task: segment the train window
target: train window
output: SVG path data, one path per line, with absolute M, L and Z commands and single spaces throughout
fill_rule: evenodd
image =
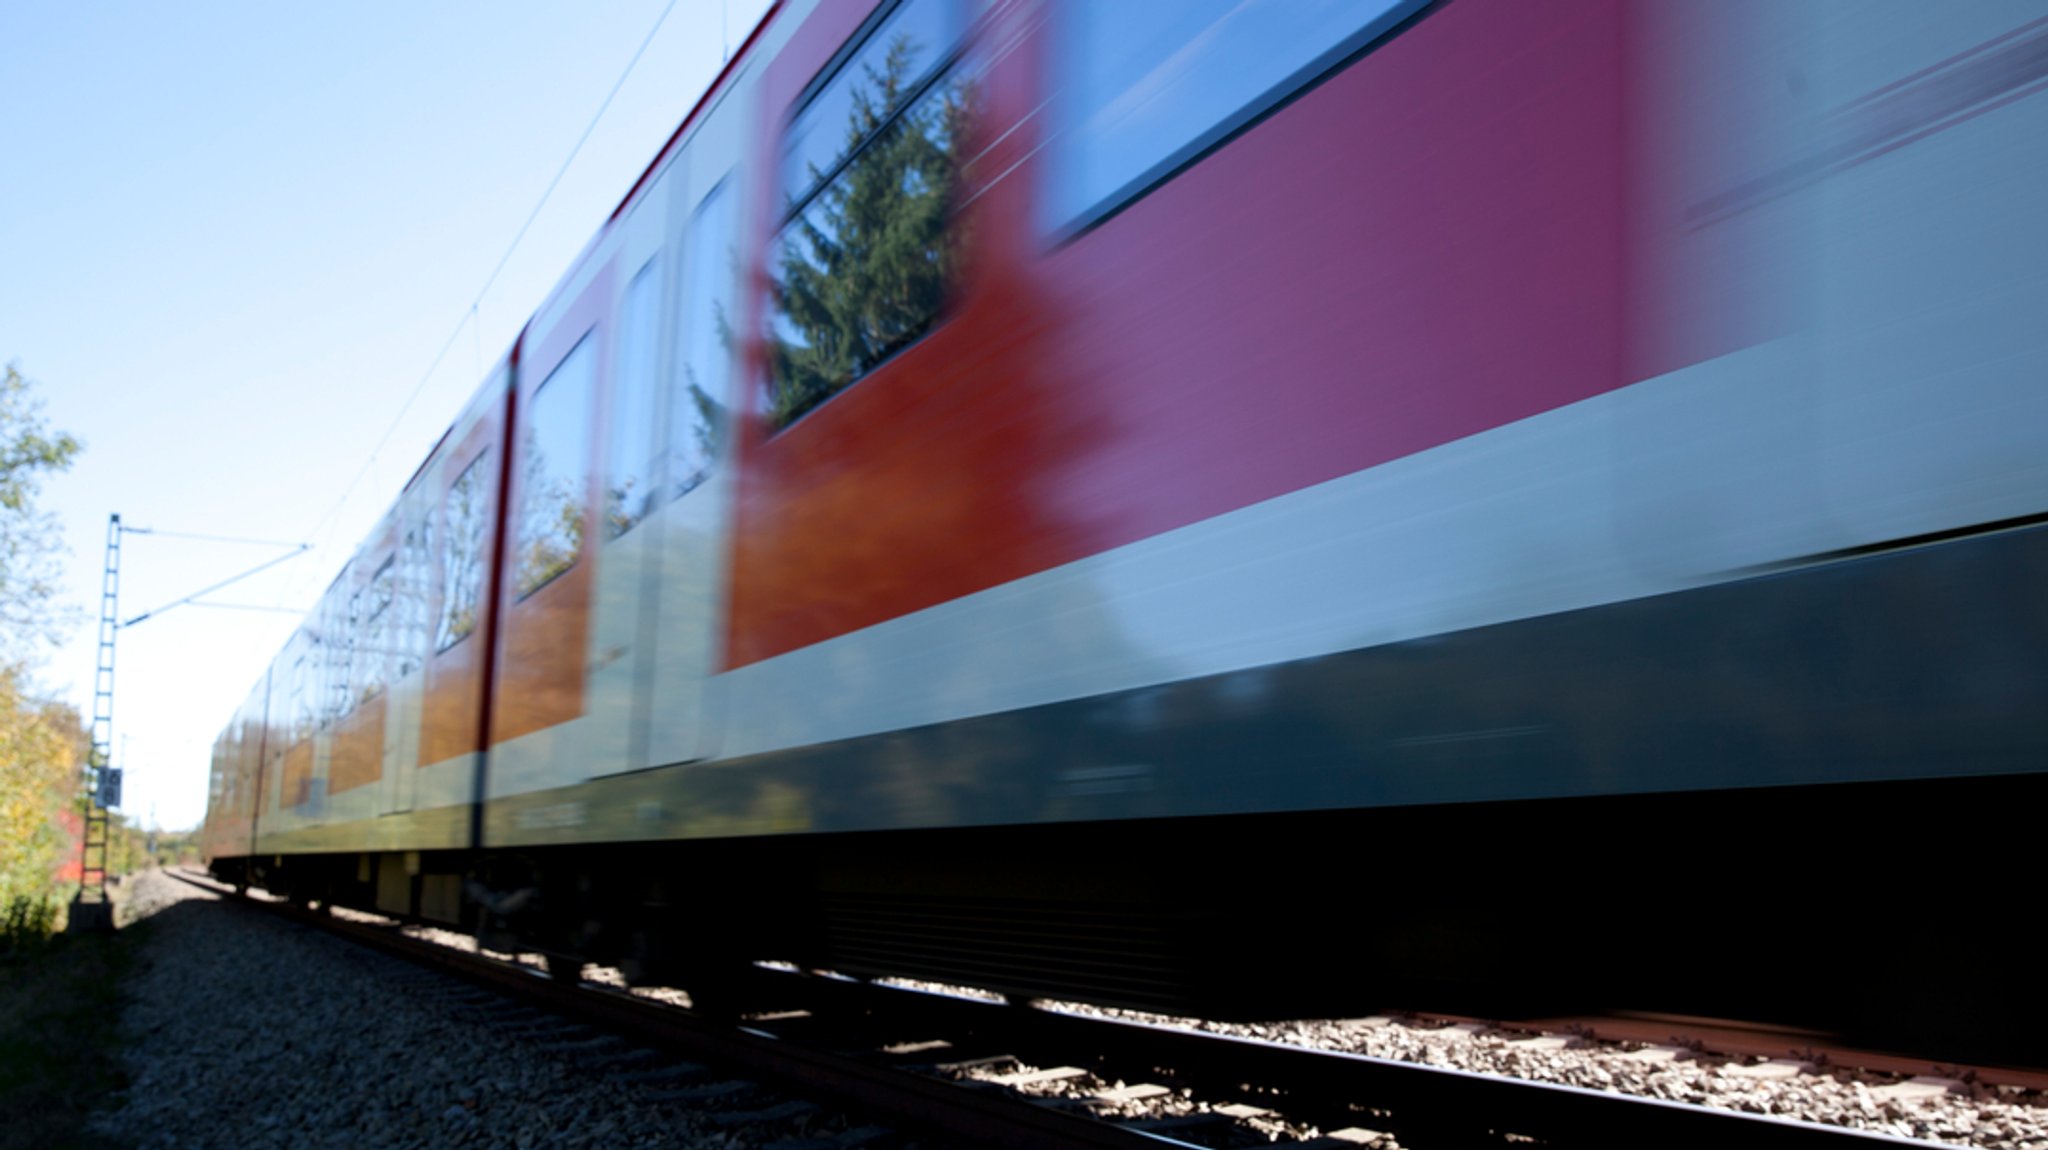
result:
M 436 628 L 435 651 L 446 651 L 476 630 L 484 578 L 487 498 L 486 452 L 470 463 L 450 487 L 442 506 L 443 544 L 441 555 L 441 612 Z
M 610 428 L 604 516 L 605 540 L 619 537 L 645 518 L 655 502 L 653 429 L 656 421 L 660 281 L 657 257 L 649 260 L 630 282 L 622 306 L 618 363 Z
M 328 634 L 333 637 L 326 645 L 329 655 L 329 675 L 327 685 L 327 712 L 330 720 L 339 720 L 351 712 L 355 701 L 351 687 L 360 592 L 343 599 L 339 594 L 330 594 Z
M 390 652 L 391 608 L 395 595 L 395 556 L 387 557 L 374 574 L 367 590 L 368 598 L 362 609 L 366 612 L 363 627 L 362 652 L 362 670 L 359 698 L 366 702 L 384 690 L 388 656 Z
M 314 729 L 313 715 L 309 697 L 310 676 L 307 657 L 302 654 L 294 661 L 289 679 L 290 706 L 290 742 L 295 744 L 310 737 Z
M 924 334 L 935 324 L 956 270 L 959 237 L 952 221 L 974 95 L 969 70 L 958 67 L 959 6 L 951 0 L 908 0 L 883 13 L 816 81 L 785 136 L 781 176 L 782 221 L 771 257 L 774 289 L 766 418 L 773 429 L 786 426 Z
M 878 19 L 862 29 L 812 85 L 785 135 L 780 186 L 792 200 L 806 198 L 861 142 L 873 124 L 903 110 L 920 92 L 923 83 L 937 73 L 959 36 L 956 0 L 908 0 L 878 13 Z
M 328 646 L 317 633 L 311 640 L 307 666 L 306 700 L 310 726 L 319 731 L 325 731 L 330 720 L 326 686 L 330 673 L 329 665 L 331 656 Z M 323 632 L 326 612 L 324 603 L 315 609 L 314 626 Z
M 699 203 L 687 228 L 685 254 L 683 342 L 679 386 L 671 409 L 670 456 L 671 496 L 680 496 L 701 484 L 719 455 L 726 423 L 732 360 L 735 344 L 731 312 L 738 276 L 733 197 L 722 181 Z
M 590 392 L 595 373 L 594 340 L 587 334 L 538 387 L 523 423 L 520 451 L 521 510 L 518 519 L 515 579 L 518 597 L 523 599 L 571 568 L 580 554 L 585 529 L 584 504 Z
M 413 526 L 408 532 L 400 549 L 397 595 L 400 616 L 395 644 L 396 650 L 394 677 L 400 681 L 418 670 L 423 663 L 428 640 L 431 585 L 431 520 Z
M 1077 3 L 1064 6 L 1059 15 L 1055 111 L 1058 143 L 1048 154 L 1043 202 L 1049 232 L 1068 233 L 1099 221 L 1229 139 L 1384 35 L 1425 5 L 1425 0 L 1324 0 L 1285 4 L 1249 4 L 1236 0 L 1178 0 L 1174 3 Z

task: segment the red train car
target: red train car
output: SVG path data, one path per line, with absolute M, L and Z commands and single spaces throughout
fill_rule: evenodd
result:
M 2015 939 L 1901 928 L 1967 876 L 2022 873 L 2048 770 L 2048 386 L 2044 22 L 2021 6 L 1442 2 L 1108 4 L 858 0 L 775 7 L 559 286 L 259 688 L 221 754 L 208 836 L 218 872 L 300 895 L 463 924 L 568 957 L 706 987 L 759 958 L 1212 1015 L 1408 1005 L 1493 1013 L 1594 1004 L 1769 1018 L 1972 1054 L 2037 1059 L 2003 1023 L 2030 968 Z M 1729 952 L 1791 952 L 1832 973 L 1821 987 L 1730 967 Z M 1364 949 L 1282 945 L 1340 921 L 1372 940 Z

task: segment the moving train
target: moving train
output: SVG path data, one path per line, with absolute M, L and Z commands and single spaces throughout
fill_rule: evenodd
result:
M 2048 27 L 2035 3 L 1284 0 L 1109 5 L 1055 0 L 791 0 L 773 7 L 537 312 L 235 714 L 216 746 L 205 841 L 216 874 L 311 901 L 372 908 L 722 998 L 757 960 L 1223 1018 L 1404 1006 L 1494 1016 L 1600 1006 L 1779 1021 L 1905 1047 L 2036 1063 L 2048 1008 L 2019 924 L 2040 913 L 2038 833 L 2048 795 Z

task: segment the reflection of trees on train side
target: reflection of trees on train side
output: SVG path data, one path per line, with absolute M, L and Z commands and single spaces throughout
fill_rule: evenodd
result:
M 902 109 L 924 63 L 922 46 L 903 34 L 892 42 L 880 65 L 861 63 L 864 82 L 853 91 L 842 153 L 851 157 L 782 230 L 774 296 L 776 313 L 770 332 L 771 381 L 768 418 L 773 427 L 785 426 L 923 334 L 934 324 L 956 274 L 962 236 L 952 217 L 961 184 L 962 151 L 976 96 L 966 75 L 942 79 Z M 827 174 L 813 163 L 802 178 L 807 188 Z
M 600 585 L 609 580 L 637 604 L 635 691 L 652 689 L 655 704 L 633 720 L 641 726 L 628 752 L 632 765 L 643 765 L 650 757 L 677 760 L 699 758 L 707 742 L 702 701 L 716 620 L 715 584 L 727 495 L 714 490 L 727 437 L 738 337 L 731 318 L 741 276 L 735 195 L 730 179 L 714 179 L 693 209 L 681 244 L 676 354 L 661 418 L 661 463 L 655 474 L 666 506 L 653 550 L 630 553 L 646 577 L 623 585 L 601 570 Z
M 617 538 L 639 522 L 640 514 L 635 510 L 645 503 L 639 489 L 644 486 L 637 475 L 606 486 L 604 493 L 604 505 L 601 519 L 604 525 L 606 538 Z
M 619 363 L 616 377 L 602 515 L 606 541 L 622 536 L 651 514 L 664 487 L 673 499 L 702 484 L 722 448 L 728 415 L 726 405 L 715 397 L 727 394 L 737 337 L 729 318 L 732 287 L 738 282 L 739 258 L 732 236 L 731 194 L 723 183 L 708 193 L 697 209 L 681 250 L 686 266 L 681 285 L 680 384 L 670 401 L 665 434 L 652 443 L 647 431 L 662 419 L 656 377 L 659 327 L 657 263 L 651 259 L 629 286 L 622 309 Z
M 357 688 L 359 701 L 368 702 L 384 690 L 393 643 L 392 608 L 396 595 L 396 555 L 385 558 L 371 579 L 362 608 L 364 616 L 361 644 L 364 656 L 361 681 Z
M 421 667 L 424 661 L 430 632 L 428 616 L 431 606 L 431 519 L 411 528 L 406 534 L 399 553 L 398 598 L 401 614 L 398 624 L 397 663 L 393 673 L 396 679 L 403 680 Z
M 820 830 L 988 824 L 1052 817 L 1132 817 L 1156 811 L 1177 775 L 1137 734 L 1145 721 L 1117 714 L 1049 717 L 1029 704 L 1073 698 L 1101 682 L 1159 682 L 1171 670 L 1125 632 L 1123 607 L 1092 572 L 1072 571 L 994 593 L 977 603 L 935 604 L 924 618 L 883 619 L 862 638 L 821 644 L 793 656 L 807 689 L 776 692 L 739 677 L 733 702 L 740 734 L 802 747 L 730 770 L 693 773 L 690 815 L 701 825 L 759 826 L 767 818 Z M 863 431 L 862 450 L 880 463 L 855 486 L 770 475 L 777 510 L 750 563 L 751 581 L 731 590 L 739 618 L 872 617 L 876 598 L 902 599 L 899 582 L 932 573 L 955 585 L 995 589 L 1020 578 L 1019 557 L 1071 550 L 1052 541 L 1094 538 L 1095 509 L 1064 498 L 1048 483 L 1058 469 L 1016 470 L 1013 462 L 1100 458 L 1119 438 L 1113 418 L 1053 385 L 1068 379 L 1044 355 L 1064 300 L 1010 297 L 1005 318 L 925 361 L 916 381 L 874 381 L 934 396 L 1001 381 L 1004 418 L 933 426 L 928 405 L 892 425 Z M 896 10 L 920 32 L 871 40 L 801 111 L 784 143 L 783 222 L 775 247 L 766 419 L 771 429 L 788 425 L 932 330 L 964 280 L 973 236 L 967 159 L 983 107 L 970 64 L 951 64 L 945 23 L 914 2 Z M 978 530 L 999 522 L 1016 546 L 982 551 Z M 1085 784 L 1090 772 L 1134 771 L 1120 789 Z M 1084 541 L 1073 554 L 1103 549 Z
M 581 552 L 585 524 L 583 500 L 588 448 L 590 395 L 595 369 L 593 341 L 586 336 L 535 391 L 530 416 L 522 421 L 520 494 L 516 579 L 517 595 L 524 597 L 569 569 Z
M 619 538 L 643 520 L 654 508 L 657 489 L 653 479 L 659 460 L 653 430 L 660 399 L 657 383 L 661 321 L 662 260 L 658 255 L 648 258 L 629 283 L 615 319 L 617 335 L 601 517 L 604 541 Z
M 321 613 L 322 620 L 318 643 L 323 656 L 319 669 L 319 720 L 322 730 L 327 729 L 347 711 L 352 701 L 349 692 L 349 679 L 353 654 L 352 635 L 345 601 L 331 589 L 317 610 Z
M 674 420 L 681 430 L 669 453 L 669 488 L 676 497 L 698 487 L 707 476 L 723 445 L 729 408 L 712 397 L 700 381 L 695 367 L 684 365 L 685 387 L 676 401 L 678 408 Z M 638 493 L 642 483 L 638 477 L 630 477 L 606 489 L 606 517 L 608 537 L 618 537 L 644 517 L 653 496 Z M 721 346 L 730 347 L 732 337 L 721 306 L 718 315 Z
M 675 497 L 701 486 L 721 454 L 730 412 L 719 397 L 730 396 L 738 336 L 730 319 L 732 298 L 742 274 L 735 234 L 734 197 L 729 182 L 722 182 L 707 193 L 693 213 L 686 237 L 684 291 L 685 326 L 680 358 L 682 388 L 670 417 L 669 489 Z
M 564 476 L 550 474 L 545 453 L 533 444 L 530 436 L 525 462 L 516 591 L 523 598 L 572 566 L 582 546 L 583 518 L 576 485 Z
M 485 454 L 473 461 L 450 487 L 444 509 L 445 536 L 442 563 L 442 612 L 437 624 L 435 650 L 445 650 L 472 633 L 477 626 L 479 601 L 482 589 L 487 505 Z
M 693 489 L 702 483 L 721 450 L 729 416 L 727 407 L 714 399 L 698 381 L 694 370 L 686 368 L 686 391 L 682 400 L 688 405 L 691 435 L 689 453 L 679 452 L 678 465 L 679 477 L 675 485 L 679 494 Z M 730 330 L 725 323 L 721 308 L 718 324 L 728 346 Z

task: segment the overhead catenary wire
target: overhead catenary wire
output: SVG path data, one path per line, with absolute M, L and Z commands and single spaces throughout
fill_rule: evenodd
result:
M 149 535 L 153 537 L 216 543 L 273 547 L 287 547 L 304 549 L 310 545 L 301 541 L 262 539 L 188 532 L 168 531 L 145 527 L 134 527 L 123 524 L 120 529 L 124 534 Z
M 307 534 L 309 538 L 319 538 L 348 503 L 365 476 L 369 474 L 384 449 L 447 356 L 465 326 L 476 326 L 479 306 L 497 280 L 597 126 L 675 7 L 676 0 L 668 0 L 654 23 L 583 130 L 481 288 L 417 382 L 340 497 L 322 515 Z M 476 335 L 480 356 L 480 330 Z
M 148 611 L 118 624 L 119 628 L 126 629 L 180 605 L 191 603 L 203 596 L 226 587 L 296 557 L 311 548 L 311 544 L 297 544 L 290 552 L 276 557 L 238 574 L 210 585 L 205 588 L 163 606 Z

